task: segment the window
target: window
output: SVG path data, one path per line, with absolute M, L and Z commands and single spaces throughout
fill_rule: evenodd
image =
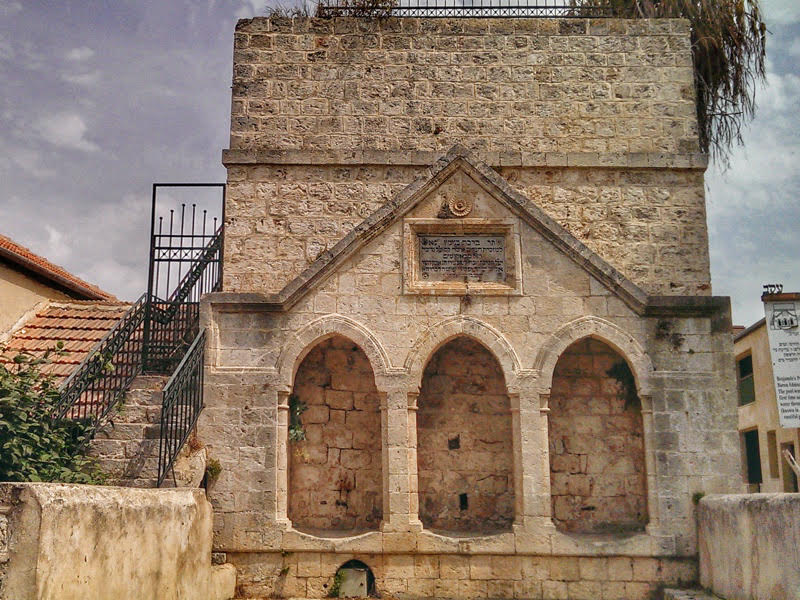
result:
M 753 378 L 753 371 L 752 356 L 748 355 L 737 360 L 737 374 L 739 402 L 740 406 L 755 402 L 755 394 Z
M 751 486 L 750 491 L 758 491 L 758 487 L 762 482 L 762 476 L 760 455 L 758 433 L 758 429 L 742 432 L 742 437 L 744 446 L 747 483 Z

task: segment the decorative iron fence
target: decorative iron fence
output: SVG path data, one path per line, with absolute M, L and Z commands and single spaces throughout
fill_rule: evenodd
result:
M 324 17 L 344 16 L 359 17 L 455 17 L 487 18 L 514 17 L 579 17 L 592 18 L 613 16 L 613 11 L 609 6 L 582 0 L 320 0 L 317 6 L 317 16 Z
M 159 486 L 193 427 L 202 406 L 202 368 L 204 335 L 199 334 L 199 304 L 202 294 L 220 290 L 222 270 L 225 184 L 154 184 L 151 229 L 150 267 L 147 290 L 62 385 L 59 400 L 53 411 L 53 417 L 80 420 L 86 424 L 84 443 L 88 442 L 122 398 L 135 377 L 144 372 L 164 374 L 174 372 L 164 391 L 160 455 Z M 159 187 L 222 188 L 222 215 L 209 220 L 205 210 L 198 214 L 196 203 L 191 206 L 189 218 L 186 204 L 181 205 L 178 222 L 174 209 L 170 211 L 166 230 L 163 217 L 157 218 L 156 194 Z
M 223 247 L 222 225 L 215 216 L 210 218 L 207 210 L 198 211 L 197 205 L 181 204 L 179 212 L 170 209 L 168 217 L 157 217 L 158 208 L 157 203 L 158 191 L 163 188 L 221 188 L 223 212 L 219 220 L 224 219 L 225 184 L 196 184 L 158 183 L 153 185 L 150 257 L 150 266 L 148 280 L 148 316 L 145 327 L 144 371 L 168 373 L 175 367 L 198 332 L 200 299 L 203 294 L 219 290 L 222 281 Z
M 198 334 L 164 388 L 161 414 L 158 473 L 157 486 L 161 486 L 179 453 L 194 427 L 203 407 L 203 387 L 205 331 Z
M 134 378 L 141 373 L 142 367 L 141 359 L 144 343 L 144 336 L 143 332 L 147 311 L 146 295 L 142 295 L 137 301 L 67 379 L 62 384 L 60 398 L 54 410 L 54 418 L 69 418 L 86 422 L 89 426 L 89 438 L 101 423 L 103 419 L 118 403 Z

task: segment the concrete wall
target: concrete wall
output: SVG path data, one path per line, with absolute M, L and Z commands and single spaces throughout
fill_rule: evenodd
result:
M 49 599 L 78 600 L 89 598 L 107 598 L 139 600 L 143 598 L 208 600 L 230 598 L 233 594 L 235 575 L 230 566 L 211 572 L 211 508 L 202 490 L 148 490 L 56 484 L 1 483 L 0 488 L 0 598 L 7 600 Z
M 795 600 L 800 597 L 800 565 L 798 551 L 800 547 L 800 494 L 756 494 L 749 495 L 707 496 L 700 501 L 698 509 L 700 572 L 700 585 L 729 600 Z
M 48 300 L 69 300 L 70 296 L 60 291 L 54 289 L 3 264 L 0 264 L 0 340 L 25 316 Z
M 793 444 L 796 459 L 800 453 L 800 428 L 781 428 L 779 422 L 767 328 L 763 324 L 735 341 L 734 348 L 735 358 L 739 360 L 748 354 L 752 355 L 755 401 L 738 408 L 738 427 L 740 432 L 757 429 L 758 435 L 762 477 L 761 493 L 792 491 L 791 486 L 793 481 L 791 468 L 782 455 L 781 448 Z M 770 433 L 774 434 L 775 452 L 770 458 Z M 742 482 L 746 484 L 746 461 L 742 460 Z

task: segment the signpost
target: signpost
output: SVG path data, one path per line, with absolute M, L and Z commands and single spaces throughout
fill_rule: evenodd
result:
M 765 286 L 766 290 L 762 297 L 764 303 L 766 324 L 768 335 L 775 387 L 780 426 L 784 428 L 800 428 L 800 294 L 784 294 L 778 286 Z

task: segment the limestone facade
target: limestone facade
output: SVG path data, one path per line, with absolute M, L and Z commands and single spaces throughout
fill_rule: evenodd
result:
M 223 292 L 206 296 L 200 313 L 208 334 L 204 408 L 197 434 L 224 468 L 209 494 L 215 509 L 215 548 L 237 566 L 242 594 L 324 597 L 339 566 L 356 557 L 371 568 L 380 591 L 402 597 L 646 598 L 661 584 L 696 579 L 693 493 L 735 490 L 739 469 L 728 300 L 710 296 L 703 186 L 704 157 L 697 155 L 687 28 L 683 21 L 398 19 L 272 19 L 241 21 L 236 32 L 231 148 L 223 154 L 229 175 Z M 497 245 L 479 260 L 492 262 L 492 277 L 432 276 L 423 266 L 421 245 L 428 235 Z M 565 454 L 550 440 L 553 430 L 574 441 L 576 431 L 595 439 L 589 450 Z M 580 509 L 601 506 L 590 527 L 571 512 L 562 519 L 559 496 Z M 305 440 L 290 439 L 291 414 L 303 397 Z M 628 370 L 627 387 L 608 379 L 618 356 Z M 364 498 L 373 491 L 381 495 L 349 515 L 349 495 Z M 577 347 L 590 363 L 564 373 Z M 313 487 L 300 470 L 310 466 L 320 475 Z M 330 470 L 353 478 L 344 489 Z M 625 498 L 625 511 L 614 513 L 614 498 Z

